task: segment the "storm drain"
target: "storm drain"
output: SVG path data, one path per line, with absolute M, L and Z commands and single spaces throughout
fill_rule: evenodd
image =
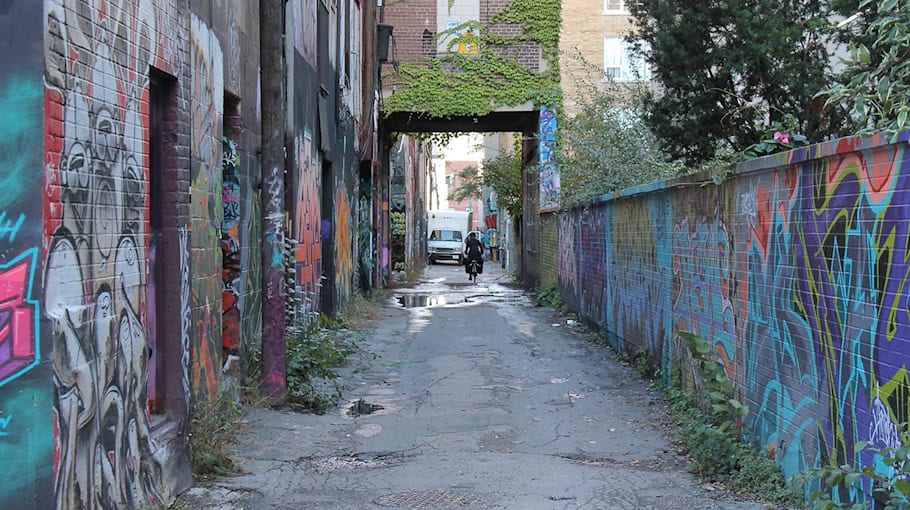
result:
M 434 490 L 432 491 L 411 491 L 381 496 L 373 502 L 377 505 L 391 507 L 398 507 L 409 510 L 443 510 L 465 508 L 479 508 L 485 504 L 485 498 L 479 495 L 462 491 Z

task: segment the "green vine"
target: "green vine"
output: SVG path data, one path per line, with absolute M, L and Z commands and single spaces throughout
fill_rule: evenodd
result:
M 439 40 L 446 41 L 448 53 L 436 58 L 422 58 L 402 63 L 388 76 L 384 86 L 395 89 L 395 93 L 384 101 L 384 113 L 403 112 L 419 112 L 442 118 L 460 115 L 484 115 L 504 106 L 516 106 L 527 102 L 554 107 L 561 105 L 558 44 L 561 21 L 560 0 L 512 0 L 491 18 L 490 27 L 471 21 L 438 34 Z M 520 45 L 529 43 L 538 43 L 545 64 L 540 72 L 534 72 L 517 61 Z M 496 27 L 502 24 L 518 26 L 522 29 L 511 36 L 496 32 Z M 455 52 L 459 45 L 469 45 L 477 50 L 473 55 Z

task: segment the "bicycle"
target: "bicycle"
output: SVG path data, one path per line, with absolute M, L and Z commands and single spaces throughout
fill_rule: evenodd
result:
M 474 282 L 476 284 L 477 277 L 479 265 L 480 265 L 478 261 L 472 258 L 467 262 L 468 268 L 469 280 Z

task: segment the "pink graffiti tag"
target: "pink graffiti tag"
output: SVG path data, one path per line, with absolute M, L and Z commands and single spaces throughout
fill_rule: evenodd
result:
M 34 275 L 37 250 L 31 249 L 5 265 L 0 265 L 0 386 L 12 381 L 38 364 L 39 360 L 38 337 L 37 330 L 38 304 L 30 299 Z

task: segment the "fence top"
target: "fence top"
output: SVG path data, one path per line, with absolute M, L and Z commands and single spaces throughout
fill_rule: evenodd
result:
M 868 150 L 893 144 L 910 143 L 910 130 L 898 134 L 897 141 L 892 143 L 886 134 L 878 132 L 870 136 L 851 136 L 814 144 L 787 151 L 739 162 L 731 174 L 724 176 L 724 180 L 760 172 L 809 162 L 839 155 Z M 657 181 L 632 187 L 601 195 L 592 199 L 558 209 L 570 210 L 672 189 L 708 185 L 712 185 L 713 176 L 723 174 L 723 170 L 701 172 L 668 180 Z M 542 212 L 556 212 L 557 209 L 550 209 Z

